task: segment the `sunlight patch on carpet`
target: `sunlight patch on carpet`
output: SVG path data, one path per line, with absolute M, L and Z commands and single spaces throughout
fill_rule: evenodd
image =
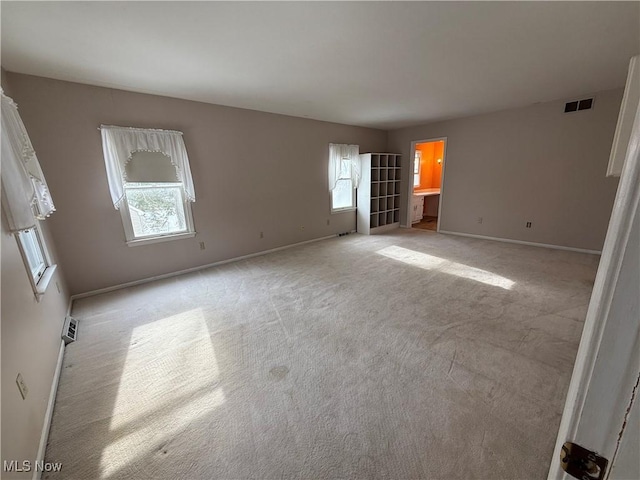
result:
M 110 476 L 125 467 L 132 459 L 149 454 L 152 450 L 158 448 L 162 450 L 165 443 L 195 420 L 204 416 L 225 402 L 225 394 L 219 386 L 219 368 L 207 325 L 201 309 L 197 308 L 136 327 L 132 331 L 130 342 L 110 420 L 110 441 L 101 454 L 101 468 L 105 475 Z
M 504 289 L 511 290 L 516 283 L 509 279 L 491 272 L 448 260 L 443 258 L 426 254 L 394 245 L 378 250 L 376 253 L 401 262 L 427 270 L 432 270 L 479 282 Z

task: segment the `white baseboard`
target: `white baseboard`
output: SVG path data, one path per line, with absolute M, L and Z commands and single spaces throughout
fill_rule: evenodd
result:
M 45 415 L 38 451 L 36 461 L 41 463 L 44 459 L 51 424 L 55 401 L 62 365 L 65 347 L 65 343 L 62 339 L 61 343 L 56 366 L 50 392 L 47 408 Z M 39 480 L 42 472 L 38 469 L 34 469 L 33 480 Z M 69 302 L 69 310 L 71 307 L 71 302 Z
M 340 234 L 331 235 L 275 248 L 220 261 L 177 271 L 146 278 L 134 281 L 103 288 L 78 294 L 72 295 L 71 300 L 75 300 L 105 293 L 125 288 L 189 273 L 234 262 L 260 256 L 279 251 L 299 246 L 324 240 L 337 237 Z M 354 229 L 348 233 L 357 233 Z
M 562 250 L 591 254 L 601 255 L 601 251 L 577 248 L 550 244 L 546 244 L 534 242 L 495 237 L 473 234 L 441 230 L 438 233 L 474 238 L 497 241 L 539 247 Z

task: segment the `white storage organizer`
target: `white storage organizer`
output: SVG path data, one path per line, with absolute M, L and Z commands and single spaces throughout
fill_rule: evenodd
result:
M 367 153 L 360 155 L 362 167 L 362 175 L 357 193 L 357 232 L 365 234 L 375 234 L 399 227 L 400 221 L 400 191 L 401 169 L 401 155 L 392 153 Z

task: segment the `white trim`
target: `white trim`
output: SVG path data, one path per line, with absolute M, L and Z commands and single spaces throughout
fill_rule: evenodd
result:
M 197 232 L 189 232 L 174 234 L 158 236 L 127 241 L 126 244 L 127 246 L 132 247 L 163 242 L 168 241 L 195 237 Z
M 52 260 L 42 232 L 39 221 L 37 221 L 32 229 L 34 230 L 38 245 L 40 246 L 40 252 L 44 260 L 45 268 L 42 274 L 37 280 L 33 277 L 27 256 L 24 247 L 23 242 L 19 235 L 20 232 L 13 233 L 17 243 L 33 292 L 37 302 L 39 302 L 41 298 L 45 293 L 56 269 L 56 265 L 52 264 Z
M 43 274 L 38 282 L 35 287 L 36 291 L 35 294 L 38 301 L 40 301 L 40 298 L 44 295 L 57 268 L 57 264 L 53 264 L 46 267 Z
M 631 58 L 628 69 L 626 84 L 617 121 L 615 132 L 606 173 L 606 177 L 619 177 L 623 168 L 627 150 L 632 132 L 635 115 L 640 95 L 640 88 L 638 85 L 640 82 L 640 54 Z
M 54 407 L 63 360 L 65 347 L 65 342 L 61 340 L 60 348 L 53 380 L 52 383 L 41 435 L 36 461 L 41 463 L 44 459 L 52 419 Z M 41 477 L 41 472 L 38 468 L 34 469 L 33 480 L 39 480 Z M 68 309 L 71 310 L 71 302 L 70 300 Z
M 351 206 L 347 207 L 342 207 L 334 209 L 333 206 L 333 197 L 335 189 L 330 192 L 331 208 L 331 214 L 337 214 L 352 211 L 357 211 L 357 202 L 356 198 L 357 188 L 352 188 L 352 202 Z M 347 180 L 345 179 L 337 179 L 340 180 Z
M 409 161 L 409 171 L 411 176 L 413 171 L 415 158 L 415 150 L 416 144 L 423 143 L 428 143 L 440 141 L 444 141 L 444 145 L 442 163 L 442 169 L 438 210 L 437 232 L 441 232 L 440 228 L 442 207 L 444 195 L 446 163 L 446 153 L 448 141 L 448 137 L 444 136 L 423 140 L 416 140 L 411 142 L 411 149 Z M 411 181 L 408 181 L 408 190 L 404 193 L 408 196 L 406 197 L 407 219 L 407 223 L 403 224 L 401 222 L 400 226 L 404 228 L 412 228 L 411 216 L 410 213 L 412 209 L 412 193 L 414 188 L 412 176 Z
M 511 243 L 546 248 L 592 254 L 599 255 L 603 252 L 596 250 L 584 249 L 573 247 L 564 246 L 551 244 L 547 244 L 535 242 L 531 242 L 519 240 L 504 238 L 472 234 L 459 232 L 440 230 L 439 233 L 460 236 L 480 239 L 496 241 L 507 243 Z
M 174 240 L 182 238 L 191 237 L 196 234 L 191 205 L 192 202 L 186 200 L 184 189 L 182 191 L 183 203 L 186 227 L 186 231 L 182 232 L 167 234 L 163 234 L 137 238 L 134 233 L 133 226 L 130 214 L 126 193 L 126 187 L 119 210 L 124 229 L 125 237 L 125 243 L 129 246 L 136 246 Z M 175 186 L 183 184 L 170 184 Z
M 75 300 L 134 286 L 189 273 L 242 260 L 264 255 L 302 245 L 316 242 L 332 238 L 339 236 L 339 234 L 333 234 L 331 235 L 309 240 L 262 251 L 212 263 L 172 272 L 112 286 L 72 295 L 71 300 Z M 352 230 L 348 233 L 355 233 L 355 230 Z
M 349 207 L 340 209 L 333 210 L 332 208 L 331 215 L 343 213 L 348 212 L 355 212 L 357 209 L 357 207 Z

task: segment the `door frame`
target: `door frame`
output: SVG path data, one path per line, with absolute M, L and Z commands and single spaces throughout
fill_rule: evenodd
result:
M 592 442 L 599 443 L 602 450 L 597 452 L 610 460 L 607 477 L 611 472 L 616 460 L 617 446 L 610 435 L 619 431 L 618 444 L 622 434 L 620 429 L 626 419 L 629 399 L 633 400 L 633 386 L 638 377 L 638 366 L 632 357 L 618 358 L 619 371 L 613 376 L 616 380 L 607 385 L 607 390 L 612 393 L 601 400 L 596 407 L 609 414 L 595 415 L 593 406 L 586 408 L 589 391 L 595 387 L 601 389 L 603 378 L 594 375 L 600 354 L 606 355 L 612 346 L 604 341 L 606 328 L 611 328 L 609 321 L 612 308 L 616 301 L 615 294 L 635 216 L 640 215 L 640 105 L 636 111 L 635 121 L 628 147 L 593 289 L 561 421 L 548 475 L 549 480 L 567 479 L 565 472 L 560 467 L 560 451 L 565 441 L 581 441 L 580 436 L 585 429 L 583 424 L 588 424 Z M 625 327 L 616 332 L 616 336 L 635 334 Z M 599 449 L 599 445 L 582 445 L 590 449 Z
M 444 141 L 442 164 L 442 168 L 440 194 L 438 209 L 437 232 L 440 232 L 441 224 L 443 199 L 444 200 L 445 185 L 446 159 L 447 155 L 448 137 L 444 136 L 422 140 L 416 140 L 411 142 L 408 177 L 407 187 L 404 193 L 406 195 L 407 217 L 405 228 L 412 228 L 411 217 L 412 202 L 413 182 L 413 175 L 415 156 L 416 145 L 422 143 L 428 143 L 440 141 Z

